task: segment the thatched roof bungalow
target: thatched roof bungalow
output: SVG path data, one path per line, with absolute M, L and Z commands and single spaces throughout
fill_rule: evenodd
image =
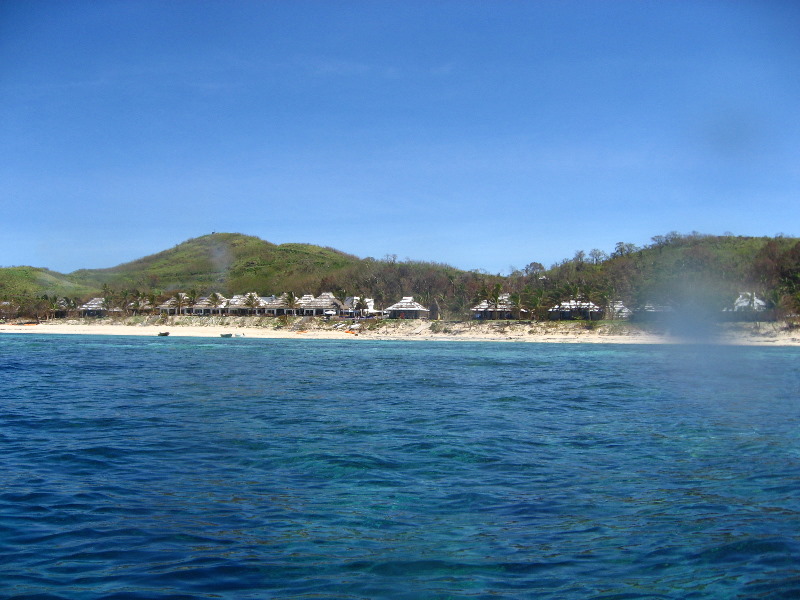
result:
M 208 296 L 200 297 L 196 303 L 191 308 L 192 314 L 199 315 L 210 315 L 217 314 L 221 315 L 226 308 L 228 301 L 228 299 L 219 294 L 213 294 Z
M 527 312 L 525 309 L 516 309 L 510 299 L 510 293 L 504 293 L 499 295 L 497 303 L 485 299 L 471 309 L 474 319 L 513 319 L 517 310 L 521 312 Z
M 548 312 L 551 320 L 567 320 L 574 319 L 597 320 L 601 319 L 603 315 L 603 310 L 593 302 L 580 300 L 570 299 L 559 304 L 549 309 Z
M 413 296 L 404 297 L 398 302 L 389 307 L 385 311 L 390 319 L 417 319 L 428 317 L 429 310 L 420 304 L 414 301 Z
M 261 297 L 263 307 L 265 314 L 275 316 L 285 314 L 286 305 L 285 301 L 287 296 L 284 292 L 280 297 L 273 295 L 266 297 Z
M 266 310 L 267 306 L 267 299 L 259 297 L 256 293 L 252 292 L 244 295 L 235 295 L 227 301 L 225 308 L 227 314 L 236 316 L 249 315 L 254 315 L 267 314 Z
M 104 298 L 100 297 L 94 297 L 78 307 L 78 311 L 81 317 L 98 316 L 106 316 L 112 313 L 118 314 L 122 312 L 120 308 L 108 306 Z
M 170 315 L 186 314 L 191 311 L 192 304 L 189 302 L 189 298 L 187 294 L 180 292 L 165 301 L 156 308 L 161 312 Z
M 149 313 L 153 311 L 153 304 L 150 303 L 150 301 L 143 297 L 140 297 L 135 299 L 127 305 L 127 309 L 130 313 L 134 314 L 138 314 Z
M 344 307 L 342 303 L 330 292 L 324 292 L 315 298 L 309 294 L 304 296 L 299 299 L 300 306 L 299 310 L 303 315 L 310 316 L 320 316 L 334 314 L 338 315 Z

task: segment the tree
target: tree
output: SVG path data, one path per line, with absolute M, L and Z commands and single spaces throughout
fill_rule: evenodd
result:
M 496 321 L 500 301 L 500 297 L 502 293 L 502 283 L 496 283 L 493 287 L 490 294 L 491 303 L 493 307 L 493 312 L 494 318 Z
M 115 299 L 112 294 L 108 294 L 103 296 L 101 305 L 102 309 L 106 311 L 107 313 L 112 311 L 115 307 Z
M 539 262 L 532 262 L 524 267 L 523 272 L 527 277 L 533 276 L 537 276 L 545 270 L 543 264 Z
M 257 314 L 257 310 L 261 304 L 261 301 L 259 296 L 252 291 L 245 296 L 244 304 L 255 314 Z
M 639 249 L 637 246 L 631 243 L 618 242 L 615 246 L 615 249 L 611 256 L 612 258 L 617 257 L 628 256 L 638 251 Z
M 517 320 L 521 322 L 521 312 L 525 309 L 526 303 L 523 293 L 516 292 L 511 294 L 510 294 L 509 298 L 512 305 L 517 314 Z
M 41 296 L 41 306 L 44 311 L 45 320 L 54 319 L 57 312 L 62 308 L 58 297 L 54 295 L 49 297 L 46 294 Z
M 128 315 L 129 305 L 131 298 L 131 293 L 128 289 L 123 289 L 116 294 L 116 301 L 117 305 L 122 311 L 124 315 Z
M 596 265 L 601 263 L 608 259 L 608 255 L 604 252 L 598 249 L 593 249 L 589 252 L 589 256 L 594 264 Z
M 158 309 L 158 294 L 150 290 L 145 296 L 146 303 L 148 307 L 151 314 L 155 314 Z
M 209 303 L 212 308 L 212 312 L 217 309 L 222 305 L 224 301 L 221 295 L 215 292 L 213 292 L 208 298 Z
M 533 320 L 534 316 L 538 319 L 540 318 L 545 301 L 545 290 L 540 288 L 532 291 L 529 287 L 525 293 L 526 303 L 530 311 L 530 319 Z
M 197 302 L 199 295 L 198 291 L 195 289 L 191 289 L 187 292 L 186 297 L 187 307 L 193 307 Z
M 284 301 L 286 308 L 286 312 L 288 315 L 290 310 L 292 315 L 296 315 L 296 311 L 299 307 L 299 301 L 295 294 L 291 291 L 286 294 Z
M 354 303 L 354 314 L 357 309 L 360 316 L 363 317 L 363 311 L 368 310 L 369 307 L 364 297 L 360 295 Z
M 176 315 L 182 314 L 183 308 L 186 304 L 186 295 L 181 292 L 177 292 L 172 296 L 173 304 L 176 308 Z

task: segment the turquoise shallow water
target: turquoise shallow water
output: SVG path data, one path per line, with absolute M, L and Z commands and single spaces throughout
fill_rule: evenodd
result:
M 711 598 L 795 598 L 800 596 L 800 356 L 798 349 L 395 342 L 0 335 L 0 596 L 6 598 L 542 598 L 546 599 Z

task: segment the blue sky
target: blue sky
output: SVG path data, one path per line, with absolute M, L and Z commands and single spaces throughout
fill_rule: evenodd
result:
M 497 273 L 535 261 L 548 264 L 593 247 L 610 252 L 618 241 L 640 244 L 669 231 L 748 235 L 800 235 L 800 5 L 792 2 L 502 1 L 471 2 L 137 1 L 5 1 L 0 4 L 0 266 L 29 264 L 61 271 L 115 266 L 213 231 L 242 232 L 277 243 L 304 242 L 330 246 L 361 256 L 411 258 Z

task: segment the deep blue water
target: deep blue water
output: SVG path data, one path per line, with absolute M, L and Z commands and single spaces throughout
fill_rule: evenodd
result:
M 0 595 L 4 598 L 535 598 L 539 599 L 720 598 L 799 598 L 800 590 L 800 357 L 799 349 L 641 346 L 220 339 L 0 335 Z

